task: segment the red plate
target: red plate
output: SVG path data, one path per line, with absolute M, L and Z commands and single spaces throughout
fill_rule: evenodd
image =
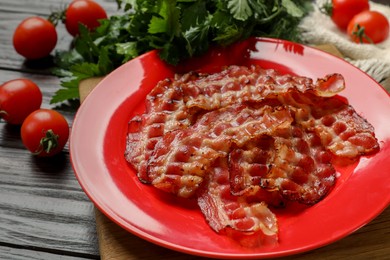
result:
M 386 91 L 371 78 L 355 67 L 340 59 L 318 50 L 286 41 L 270 39 L 251 39 L 223 50 L 214 50 L 204 57 L 192 61 L 186 65 L 173 68 L 161 62 L 155 50 L 125 64 L 106 77 L 91 93 L 79 109 L 73 125 L 70 143 L 71 160 L 77 177 L 83 189 L 100 211 L 126 230 L 146 240 L 168 248 L 186 253 L 210 257 L 229 258 L 259 258 L 281 256 L 302 252 L 323 246 L 346 236 L 370 221 L 384 210 L 390 203 L 390 184 L 388 180 L 390 169 L 390 98 Z M 127 123 L 134 114 L 142 112 L 145 97 L 158 81 L 171 76 L 176 72 L 183 72 L 194 69 L 208 72 L 218 70 L 223 65 L 233 64 L 246 65 L 255 63 L 267 68 L 272 68 L 316 79 L 335 72 L 343 74 L 346 81 L 346 89 L 341 93 L 357 111 L 373 125 L 381 148 L 380 152 L 371 157 L 362 157 L 359 162 L 347 167 L 338 169 L 341 175 L 334 189 L 324 200 L 309 208 L 277 212 L 280 230 L 278 245 L 250 249 L 241 247 L 227 237 L 219 235 L 211 230 L 194 202 L 189 200 L 181 200 L 139 182 L 134 171 L 130 168 L 124 158 L 125 140 L 127 129 Z

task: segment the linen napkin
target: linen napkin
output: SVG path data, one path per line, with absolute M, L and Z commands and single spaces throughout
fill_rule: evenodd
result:
M 324 44 L 332 44 L 343 54 L 346 60 L 368 74 L 378 82 L 381 83 L 390 93 L 390 37 L 381 43 L 375 44 L 361 44 L 355 43 L 350 40 L 345 32 L 340 30 L 327 15 L 321 12 L 320 7 L 328 0 L 314 0 L 314 9 L 308 16 L 304 18 L 300 24 L 300 27 L 303 31 L 302 35 L 303 41 L 307 44 L 319 45 Z M 370 1 L 370 10 L 378 11 L 385 15 L 390 21 L 390 6 L 388 6 L 376 3 Z

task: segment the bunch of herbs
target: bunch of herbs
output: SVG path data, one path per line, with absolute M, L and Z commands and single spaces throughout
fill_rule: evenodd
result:
M 57 52 L 55 56 L 56 68 L 53 72 L 61 78 L 61 87 L 52 98 L 51 103 L 58 103 L 79 98 L 78 86 L 81 80 L 92 77 L 106 75 L 121 65 L 134 58 L 153 49 L 158 49 L 160 58 L 170 64 L 177 65 L 180 61 L 204 54 L 212 45 L 226 46 L 252 36 L 278 38 L 299 42 L 299 35 L 298 24 L 311 8 L 311 0 L 148 0 L 117 0 L 120 14 L 101 20 L 101 25 L 93 32 L 88 31 L 84 26 L 80 25 L 80 35 L 74 39 L 74 45 L 70 50 Z

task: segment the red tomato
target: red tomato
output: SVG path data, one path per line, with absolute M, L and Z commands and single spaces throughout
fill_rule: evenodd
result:
M 15 79 L 3 83 L 0 87 L 0 116 L 6 121 L 11 124 L 22 124 L 25 118 L 32 112 L 40 108 L 42 101 L 42 94 L 39 88 L 35 83 L 30 80 L 26 79 Z
M 39 109 L 30 114 L 23 123 L 21 129 L 21 136 L 24 146 L 35 155 L 42 157 L 52 156 L 61 152 L 68 140 L 69 136 L 69 127 L 67 122 L 63 115 L 54 110 L 48 109 Z
M 364 11 L 364 12 L 357 14 L 350 22 L 347 29 L 348 36 L 355 42 L 360 43 L 378 43 L 383 41 L 388 38 L 389 32 L 389 22 L 387 18 L 382 14 L 376 11 Z
M 99 20 L 102 19 L 106 19 L 107 17 L 106 11 L 97 3 L 91 0 L 74 0 L 68 7 L 65 14 L 65 26 L 68 32 L 73 36 L 79 35 L 79 22 L 85 26 L 90 30 L 94 29 L 100 25 Z
M 22 21 L 17 27 L 14 33 L 13 38 L 13 45 L 17 53 L 18 53 L 28 59 L 36 59 L 43 58 L 49 55 L 56 45 L 57 41 L 57 33 L 55 27 L 52 23 L 45 19 L 40 17 L 31 17 Z
M 357 14 L 361 12 L 369 9 L 369 0 L 332 0 L 331 6 L 325 7 L 326 10 L 335 24 L 342 30 L 346 30 L 350 20 Z

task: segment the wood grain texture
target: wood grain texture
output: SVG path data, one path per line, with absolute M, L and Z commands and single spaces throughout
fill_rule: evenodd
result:
M 59 80 L 56 76 L 48 75 L 36 74 L 28 72 L 11 71 L 1 70 L 0 68 L 0 83 L 2 83 L 13 79 L 20 78 L 27 78 L 31 80 L 36 83 L 39 87 L 43 95 L 42 108 L 48 108 L 55 109 L 61 112 L 67 120 L 70 128 L 72 125 L 73 121 L 79 102 L 75 104 L 64 104 L 56 105 L 50 104 L 50 100 L 53 95 L 58 88 L 59 84 Z M 0 143 L 1 147 L 11 147 L 20 149 L 24 149 L 23 145 L 20 138 L 20 126 L 10 125 L 1 120 L 0 123 Z M 68 149 L 68 145 L 66 145 L 65 150 L 66 152 Z
M 96 218 L 98 233 L 101 259 L 114 260 L 126 259 L 130 260 L 135 259 L 185 259 L 189 260 L 196 259 L 202 259 L 201 257 L 193 256 L 186 254 L 177 252 L 151 243 L 140 238 L 126 231 L 114 223 L 99 211 L 96 208 Z
M 0 259 L 9 260 L 7 259 L 18 260 L 23 260 L 27 259 L 32 260 L 53 260 L 55 259 L 68 260 L 87 259 L 82 256 L 68 256 L 55 251 L 51 252 L 40 251 L 39 248 L 25 249 L 21 248 L 17 248 L 5 246 L 0 246 Z M 91 259 L 98 259 L 98 257 L 94 257 Z
M 82 190 L 72 170 L 67 145 L 61 154 L 52 158 L 44 158 L 40 159 L 33 156 L 25 149 L 20 138 L 20 126 L 13 126 L 1 121 L 0 126 L 0 245 L 16 246 L 27 250 L 31 248 L 44 252 L 54 252 L 61 255 L 67 255 L 88 258 L 98 258 L 99 254 L 93 205 Z M 5 81 L 15 78 L 25 77 L 31 79 L 38 84 L 44 96 L 42 107 L 58 109 L 67 119 L 70 127 L 73 121 L 75 110 L 64 106 L 57 108 L 49 104 L 49 97 L 55 92 L 58 81 L 57 77 L 21 72 L 0 70 L 0 80 Z M 23 259 L 23 255 L 10 255 L 10 258 L 2 256 L 3 250 L 0 254 L 0 259 Z M 42 255 L 37 255 L 38 260 Z
M 93 213 L 93 205 L 81 189 L 71 169 L 68 153 L 64 152 L 53 158 L 36 158 L 24 149 L 19 149 L 2 147 L 0 151 L 0 243 L 12 244 L 27 247 L 46 248 L 50 251 L 55 250 L 59 252 L 69 252 L 73 255 L 91 256 L 96 257 L 98 253 L 95 221 Z
M 9 125 L 1 120 L 0 125 L 0 259 L 99 259 L 99 254 L 94 211 L 94 206 L 82 190 L 72 170 L 67 145 L 62 153 L 54 158 L 46 159 L 38 159 L 31 155 L 24 147 L 20 138 L 20 126 Z M 14 51 L 12 44 L 13 31 L 22 19 L 34 15 L 39 15 L 45 17 L 52 11 L 71 1 L 56 0 L 46 1 L 20 0 L 15 1 L 2 0 L 0 4 L 0 84 L 6 81 L 17 78 L 27 78 L 33 80 L 41 89 L 43 96 L 42 108 L 52 108 L 60 111 L 66 118 L 71 128 L 77 107 L 70 104 L 56 105 L 49 104 L 53 93 L 58 90 L 60 82 L 58 78 L 51 75 L 52 61 L 48 59 L 32 62 L 27 62 Z M 72 39 L 65 30 L 64 26 L 60 24 L 57 28 L 59 34 L 58 49 L 68 49 Z M 112 7 L 116 6 L 113 0 L 106 4 Z
M 46 1 L 38 0 L 1 0 L 0 10 L 8 12 L 27 13 L 32 13 L 38 15 L 46 16 L 50 12 L 62 10 L 67 5 L 72 2 L 69 0 L 44 0 Z M 117 5 L 114 0 L 93 0 L 101 5 L 102 5 L 107 12 L 112 13 L 117 11 Z
M 344 260 L 369 259 L 389 259 L 390 245 L 390 208 L 388 208 L 371 222 L 354 233 L 334 243 L 315 250 L 292 256 L 277 258 L 281 260 L 310 260 L 314 259 L 335 260 L 343 259 Z M 145 259 L 205 259 L 202 257 L 194 256 L 170 250 L 145 241 L 134 235 L 129 233 L 111 221 L 100 212 L 96 210 L 96 217 L 99 240 L 101 259 L 108 260 L 117 260 L 124 259 L 128 260 Z
M 24 58 L 17 54 L 13 47 L 12 40 L 14 31 L 20 22 L 30 16 L 40 16 L 46 18 L 50 15 L 49 14 L 55 11 L 63 10 L 65 6 L 69 4 L 72 0 L 1 0 L 0 3 L 0 51 L 0 69 L 25 71 L 35 73 L 41 73 L 49 75 L 53 64 L 50 57 L 46 59 L 36 62 L 26 61 Z M 57 44 L 55 49 L 53 52 L 60 50 L 68 50 L 73 39 L 70 34 L 66 31 L 65 26 L 60 22 L 56 27 L 58 38 Z M 104 7 L 108 15 L 112 15 L 118 13 L 117 5 L 114 0 L 95 0 Z
M 102 251 L 101 259 L 202 259 L 199 257 L 183 254 L 155 245 L 126 232 L 95 209 L 75 178 L 70 162 L 68 147 L 58 156 L 49 160 L 35 158 L 24 148 L 20 138 L 20 126 L 11 126 L 0 120 L 0 259 L 61 259 L 65 260 L 84 259 L 99 259 Z M 39 85 L 44 95 L 42 107 L 56 109 L 63 113 L 71 128 L 76 109 L 70 105 L 54 106 L 49 103 L 50 98 L 59 87 L 59 79 L 51 75 L 52 61 L 48 59 L 28 63 L 14 51 L 12 44 L 13 31 L 22 20 L 33 15 L 47 17 L 51 11 L 58 10 L 72 0 L 0 0 L 0 84 L 11 79 L 23 77 L 30 78 Z M 350 236 L 331 245 L 297 256 L 293 256 L 285 259 L 311 259 L 315 258 L 326 259 L 388 259 L 390 244 L 390 210 L 388 208 L 377 218 Z M 60 23 L 57 27 L 59 37 L 56 50 L 69 49 L 72 39 Z M 110 15 L 117 12 L 115 0 L 95 0 L 103 5 Z M 388 0 L 376 0 L 388 4 Z

